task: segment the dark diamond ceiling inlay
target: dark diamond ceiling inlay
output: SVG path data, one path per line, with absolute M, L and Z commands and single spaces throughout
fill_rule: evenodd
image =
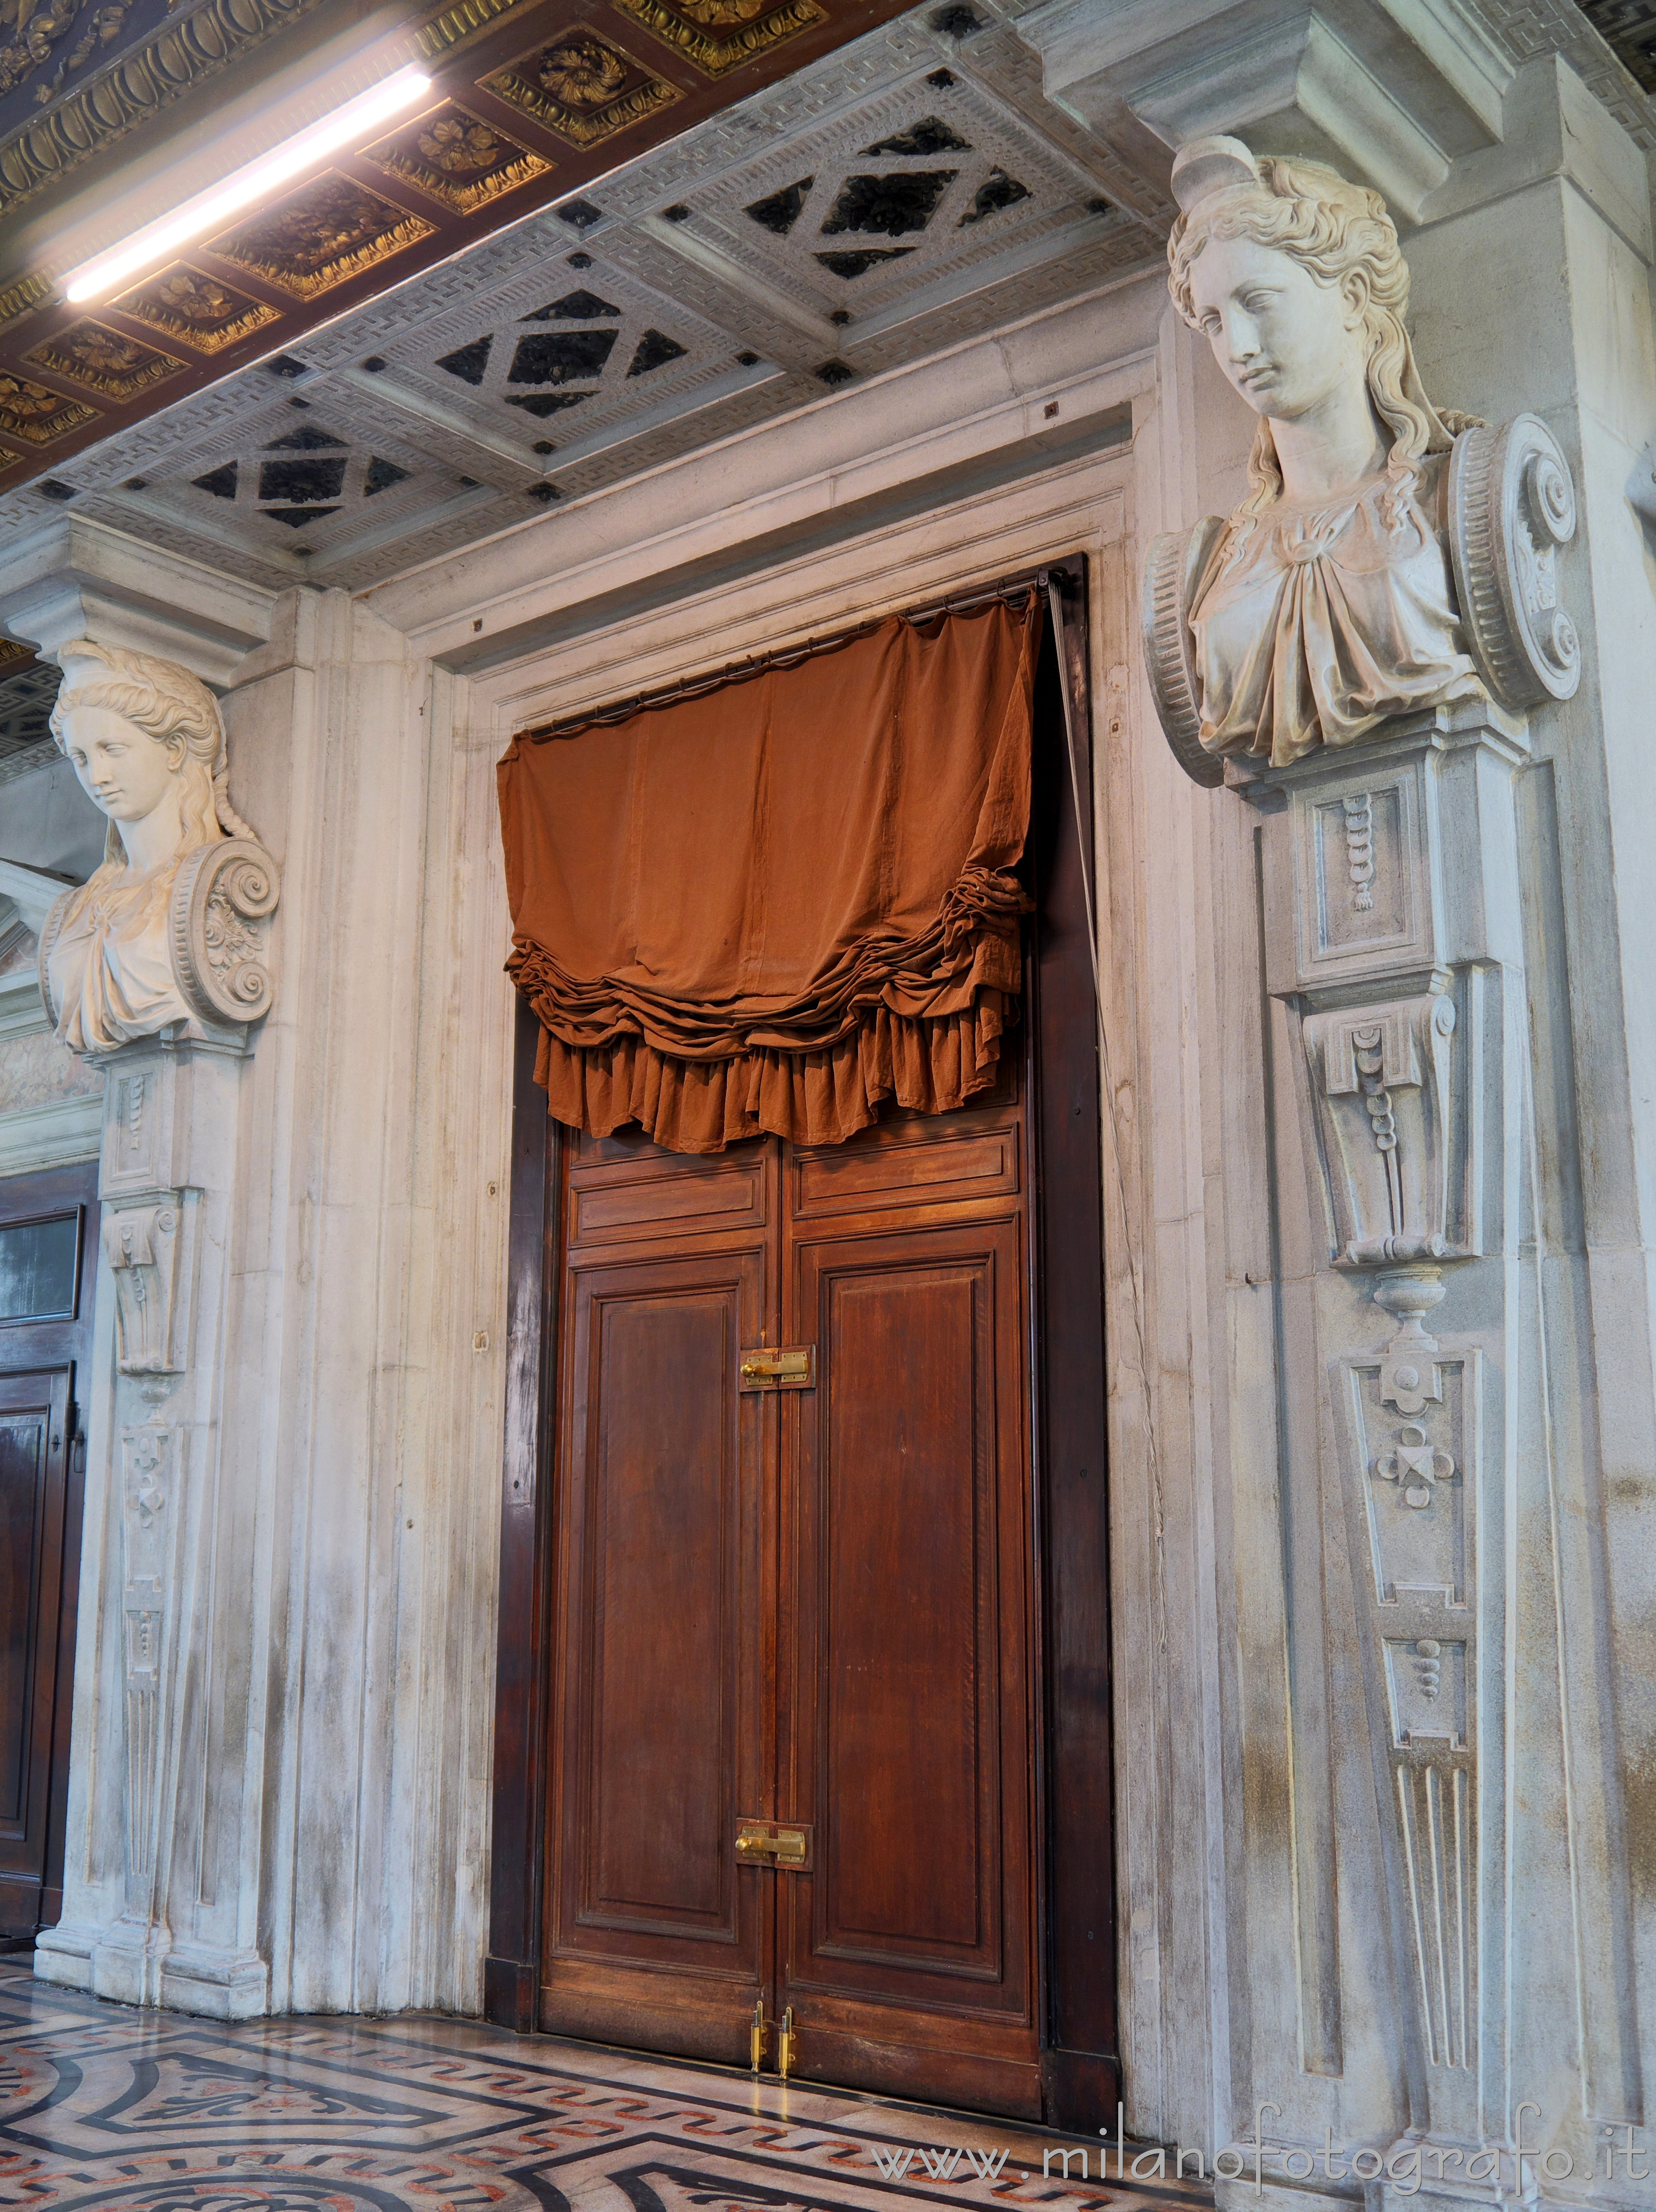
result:
M 926 228 L 945 191 L 960 172 L 953 168 L 888 174 L 853 173 L 846 178 L 821 227 L 822 235 L 834 235 L 848 232 L 898 236 Z
M 753 221 L 778 236 L 786 236 L 793 227 L 815 183 L 814 176 L 807 176 L 747 206 L 745 211 Z
M 266 462 L 260 468 L 258 495 L 262 501 L 278 500 L 290 503 L 337 500 L 343 488 L 345 461 L 341 459 Z
M 876 265 L 905 257 L 913 252 L 912 248 L 867 249 L 818 252 L 814 258 L 833 274 L 849 281 L 863 275 Z
M 519 340 L 507 379 L 513 384 L 562 384 L 600 377 L 616 342 L 616 332 L 606 330 L 533 334 Z
M 371 496 L 398 483 L 408 479 L 410 472 L 391 461 L 378 456 L 370 457 L 363 483 L 363 496 Z
M 595 396 L 591 391 L 560 392 L 507 395 L 505 404 L 522 410 L 537 419 L 543 419 L 551 414 L 577 406 Z
M 652 327 L 644 332 L 627 372 L 628 378 L 634 378 L 659 368 L 673 360 L 685 357 L 688 349 L 667 335 Z
M 274 507 L 263 508 L 261 512 L 272 519 L 295 529 L 307 526 L 318 520 L 337 514 L 340 510 L 337 507 L 318 506 L 315 507 Z
M 885 138 L 861 149 L 864 157 L 890 156 L 934 156 L 941 153 L 970 150 L 969 143 L 937 116 L 925 117 L 907 131 Z
M 987 216 L 1030 197 L 1028 187 L 997 166 L 977 191 L 972 205 L 960 218 L 959 228 L 965 228 L 983 221 Z
M 473 386 L 481 385 L 487 369 L 494 339 L 492 332 L 437 359 L 436 366 Z
M 519 319 L 523 322 L 543 321 L 555 319 L 587 320 L 608 317 L 619 317 L 622 310 L 588 290 L 579 289 Z
M 233 460 L 191 480 L 196 488 L 221 499 L 234 500 L 237 495 L 239 477 L 239 464 Z
M 316 452 L 325 450 L 347 448 L 349 441 L 318 426 L 304 425 L 267 442 L 264 450 L 276 452 Z

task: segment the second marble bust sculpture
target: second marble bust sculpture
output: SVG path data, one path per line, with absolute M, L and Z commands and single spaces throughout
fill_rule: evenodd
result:
M 179 1024 L 234 1024 L 254 1020 L 268 1011 L 271 989 L 263 928 L 278 896 L 275 864 L 228 802 L 225 727 L 214 695 L 185 667 L 155 657 L 81 640 L 58 650 L 64 677 L 50 723 L 88 793 L 110 820 L 104 863 L 86 884 L 57 901 L 40 935 L 41 993 L 61 1038 L 75 1052 L 107 1051 Z
M 1526 416 L 1501 432 L 1434 406 L 1422 386 L 1405 323 L 1410 276 L 1381 198 L 1316 162 L 1255 157 L 1235 138 L 1205 138 L 1184 148 L 1173 169 L 1181 212 L 1169 240 L 1170 292 L 1188 322 L 1205 335 L 1227 379 L 1259 418 L 1248 465 L 1248 493 L 1234 513 L 1155 544 L 1147 576 L 1146 634 L 1162 720 L 1185 765 L 1203 781 L 1217 781 L 1225 755 L 1285 765 L 1316 746 L 1351 744 L 1394 716 L 1490 690 L 1515 705 L 1532 695 L 1568 696 L 1580 663 L 1573 632 L 1552 596 L 1551 550 L 1574 532 L 1568 467 L 1544 425 Z M 1477 568 L 1483 562 L 1498 605 L 1478 621 Z

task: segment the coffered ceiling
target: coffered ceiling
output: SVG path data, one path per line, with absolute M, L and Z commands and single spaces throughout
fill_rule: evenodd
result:
M 0 501 L 0 527 L 24 526 L 64 503 L 258 582 L 365 586 L 409 565 L 983 329 L 1156 263 L 1168 213 L 1162 191 L 1040 96 L 1039 64 L 1013 28 L 1020 0 L 912 12 L 303 335 L 259 362 L 65 459 Z M 224 248 L 137 288 L 126 301 L 163 357 L 179 320 L 246 316 L 294 247 L 293 226 L 264 225 L 234 244 L 245 296 L 229 283 Z M 385 172 L 425 163 L 447 188 L 464 171 L 442 166 L 472 125 L 452 105 L 373 150 Z M 82 346 L 79 373 L 112 382 L 151 373 L 114 344 L 91 315 L 51 338 L 53 361 Z M 76 408 L 61 366 L 55 405 Z
M 349 148 L 108 301 L 81 312 L 58 296 L 70 249 L 27 226 L 20 260 L 0 285 L 0 486 L 27 479 L 271 349 L 297 346 L 310 329 L 549 203 L 574 207 L 586 182 L 896 14 L 904 0 L 460 0 L 422 23 L 407 0 L 398 0 L 407 21 L 367 71 L 372 82 L 406 52 L 416 52 L 433 83 L 423 112 Z M 0 210 L 30 200 L 65 159 L 40 122 L 0 143 Z M 21 15 L 45 58 L 59 15 L 73 15 L 80 0 L 0 0 L 0 9 Z M 21 67 L 50 103 L 57 80 L 27 65 L 28 38 L 0 51 L 0 112 L 16 101 Z M 70 236 L 102 246 L 133 228 L 143 196 L 70 225 Z M 164 173 L 149 185 L 159 213 L 179 197 Z M 116 102 L 130 70 L 112 76 L 106 95 Z M 318 32 L 335 0 L 318 0 Z M 98 17 L 124 18 L 118 0 Z
M 119 306 L 0 337 L 0 429 L 33 447 L 32 477 L 0 490 L 0 530 L 24 531 L 66 505 L 252 582 L 364 587 L 528 519 L 968 337 L 1158 266 L 1169 218 L 1165 147 L 1084 125 L 1045 94 L 1035 38 L 1019 34 L 1046 0 L 934 0 L 843 41 L 698 119 L 687 79 L 723 64 L 714 45 L 770 26 L 792 52 L 807 54 L 807 10 L 845 24 L 851 0 L 610 0 L 573 27 L 568 0 L 537 0 L 497 20 L 499 0 L 463 0 L 451 13 L 470 82 L 283 204 L 131 289 Z M 1516 65 L 1541 52 L 1564 52 L 1648 147 L 1656 136 L 1647 105 L 1568 0 L 1463 0 Z M 4 416 L 7 377 L 33 376 L 42 395 L 21 428 Z M 76 412 L 124 405 L 131 412 L 107 435 Z M 555 37 L 525 29 L 548 3 L 562 9 Z M 167 383 L 187 352 L 199 389 Z M 642 152 L 629 132 L 675 118 Z M 467 44 L 473 18 L 495 25 L 488 40 Z M 481 209 L 494 228 L 462 235 Z

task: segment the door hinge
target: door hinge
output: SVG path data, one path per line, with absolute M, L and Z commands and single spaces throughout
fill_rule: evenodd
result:
M 773 1865 L 783 1871 L 810 1871 L 811 1856 L 811 1831 L 809 1826 L 787 1825 L 753 1819 L 738 1820 L 735 1851 L 739 1863 Z
M 796 2034 L 793 2009 L 787 2007 L 779 2022 L 772 2022 L 767 2020 L 762 1997 L 755 2002 L 750 2025 L 750 2065 L 753 2075 L 761 2074 L 772 2027 L 777 2029 L 777 2074 L 784 2081 L 791 2075 L 796 2055 Z
M 816 1388 L 816 1349 L 815 1346 L 782 1348 L 758 1347 L 743 1350 L 740 1356 L 738 1382 L 742 1391 L 804 1390 Z

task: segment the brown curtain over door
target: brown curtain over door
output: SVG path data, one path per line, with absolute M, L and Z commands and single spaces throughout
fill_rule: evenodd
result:
M 514 946 L 507 968 L 543 1025 L 537 1072 L 555 1118 L 601 1136 L 634 1122 L 660 1146 L 701 1154 L 767 1132 L 807 1143 L 839 1142 L 871 1122 L 882 1099 L 930 1113 L 955 1107 L 995 1084 L 1001 1038 L 1021 985 L 1019 860 L 1028 826 L 1033 683 L 1042 617 L 1034 592 L 917 625 L 898 617 L 831 648 L 606 724 L 516 736 L 497 770 Z

